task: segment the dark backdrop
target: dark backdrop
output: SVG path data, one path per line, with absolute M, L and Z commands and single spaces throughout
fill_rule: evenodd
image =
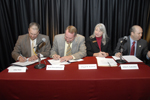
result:
M 49 36 L 50 38 L 51 46 L 52 44 L 54 35 L 59 34 L 64 32 L 65 28 L 69 25 L 73 25 L 77 27 L 78 33 L 84 35 L 86 38 L 93 34 L 94 28 L 96 24 L 100 23 L 104 23 L 106 27 L 108 35 L 111 39 L 112 50 L 115 50 L 114 49 L 119 38 L 130 34 L 129 30 L 131 26 L 136 24 L 141 26 L 143 29 L 143 38 L 145 39 L 148 35 L 148 28 L 150 24 L 150 0 L 0 0 L 0 71 L 1 71 L 9 66 L 14 61 L 11 56 L 11 53 L 19 35 L 26 34 L 28 31 L 28 27 L 29 23 L 34 21 L 35 22 L 39 23 L 41 26 L 40 32 Z

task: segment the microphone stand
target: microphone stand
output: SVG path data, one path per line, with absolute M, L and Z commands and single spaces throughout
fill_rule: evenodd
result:
M 37 55 L 39 63 L 39 64 L 34 66 L 34 68 L 39 69 L 41 69 L 47 66 L 45 64 L 41 64 L 41 62 L 40 53 L 37 54 Z M 38 52 L 39 49 L 39 46 L 36 47 Z
M 120 59 L 115 61 L 118 63 L 122 63 L 120 64 L 126 63 L 126 61 L 122 59 L 123 46 L 121 43 L 120 54 L 121 52 Z

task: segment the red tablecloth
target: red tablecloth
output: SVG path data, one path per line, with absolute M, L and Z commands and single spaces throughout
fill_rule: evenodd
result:
M 145 63 L 140 63 L 138 64 L 139 68 L 139 70 L 123 70 L 122 71 L 120 67 L 98 67 L 97 69 L 87 70 L 79 70 L 78 68 L 78 64 L 97 64 L 96 58 L 94 57 L 86 57 L 85 56 L 84 61 L 79 62 L 75 62 L 68 65 L 65 65 L 65 69 L 62 71 L 49 71 L 45 69 L 47 68 L 39 69 L 35 69 L 34 67 L 37 63 L 33 65 L 28 66 L 27 65 L 28 69 L 26 73 L 8 73 L 8 69 L 6 69 L 0 73 L 0 100 L 24 99 L 25 100 L 51 100 L 55 99 L 66 100 L 117 100 L 145 100 L 150 99 L 150 67 L 144 64 Z M 47 65 L 50 65 L 48 61 L 47 60 L 51 58 L 46 58 L 48 59 L 45 59 Z M 44 61 L 41 62 L 44 63 Z

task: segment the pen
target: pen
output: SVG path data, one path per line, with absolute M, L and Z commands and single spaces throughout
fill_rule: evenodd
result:
M 70 63 L 72 62 L 68 61 L 66 62 Z
M 61 61 L 61 60 L 60 58 L 60 62 L 65 62 L 72 63 L 68 60 L 69 61 L 65 60 Z
M 108 62 L 107 62 L 109 65 L 111 67 L 110 63 Z
M 20 54 L 21 58 L 22 56 L 24 60 L 27 61 L 27 59 L 26 59 L 21 55 L 23 54 Z
M 50 63 L 51 62 L 47 60 L 49 64 L 53 65 Z
M 44 62 L 46 65 L 45 59 Z

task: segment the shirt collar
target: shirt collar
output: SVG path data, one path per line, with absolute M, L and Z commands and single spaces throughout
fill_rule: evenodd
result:
M 130 36 L 130 40 L 131 42 L 129 43 L 133 43 L 134 41 Z M 137 40 L 134 42 L 137 43 Z

